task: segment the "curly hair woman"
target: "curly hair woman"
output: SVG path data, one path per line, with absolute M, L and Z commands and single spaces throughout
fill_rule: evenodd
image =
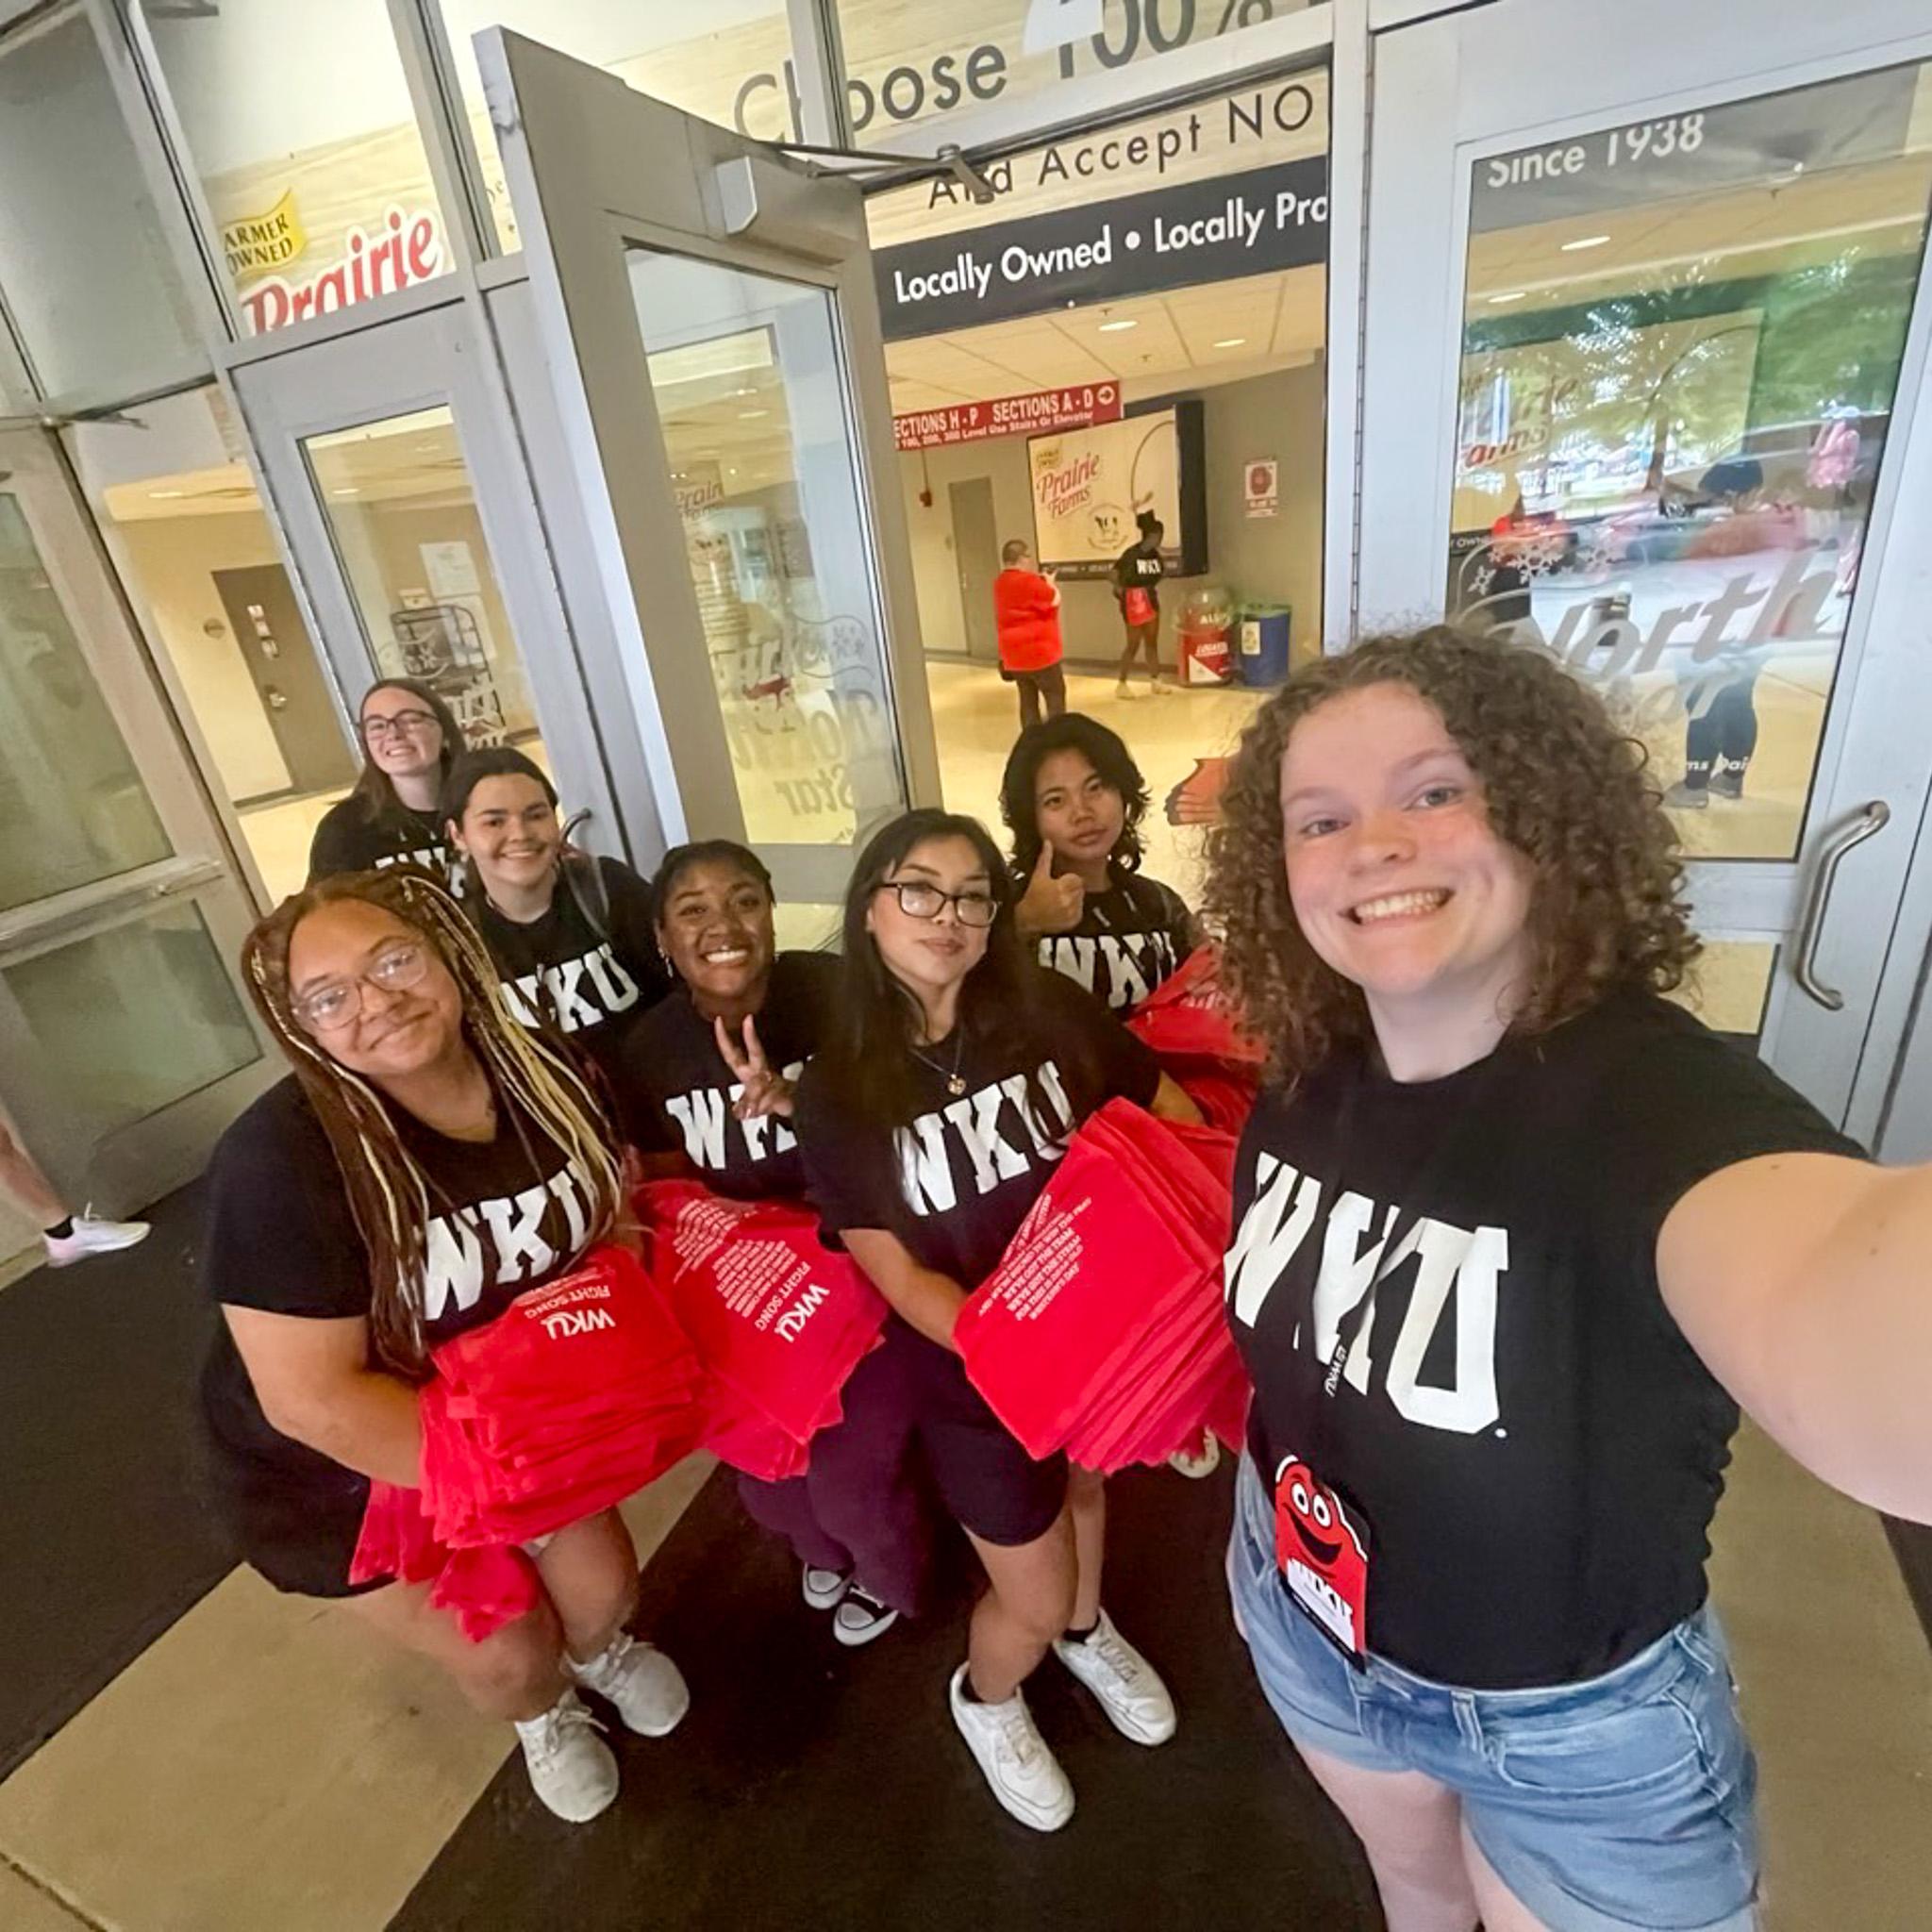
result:
M 1664 999 L 1693 959 L 1672 836 L 1642 757 L 1592 696 L 1546 656 L 1440 628 L 1375 638 L 1296 675 L 1252 724 L 1233 768 L 1212 849 L 1208 915 L 1226 931 L 1225 978 L 1273 1048 L 1273 1080 L 1242 1138 L 1227 1273 L 1228 1316 L 1257 1384 L 1228 1563 L 1235 1610 L 1267 1696 L 1311 1771 L 1364 1840 L 1392 1932 L 1750 1926 L 1757 1884 L 1753 1764 L 1705 1578 L 1706 1537 L 1740 1406 L 1824 1479 L 1897 1514 L 1932 1516 L 1932 1407 L 1923 1397 L 1932 1328 L 1923 1258 L 1932 1244 L 1932 1170 L 1881 1171 L 1765 1067 Z
M 515 1722 L 537 1796 L 559 1817 L 581 1823 L 616 1797 L 618 1766 L 575 1695 L 582 1684 L 610 1701 L 630 1729 L 661 1736 L 682 1718 L 689 1693 L 672 1660 L 624 1633 L 638 1584 L 635 1547 L 614 1509 L 572 1524 L 531 1550 L 544 1592 L 535 1611 L 475 1643 L 428 1601 L 427 1584 L 358 1589 L 347 1580 L 372 1479 L 419 1487 L 422 1443 L 417 1397 L 431 1347 L 501 1316 L 519 1294 L 567 1273 L 625 1214 L 609 1130 L 592 1093 L 564 1055 L 514 1022 L 497 996 L 498 973 L 452 897 L 425 874 L 404 867 L 327 878 L 287 901 L 250 934 L 242 964 L 257 1006 L 293 1069 L 226 1130 L 210 1163 L 203 1282 L 224 1315 L 203 1377 L 203 1401 L 218 1490 L 246 1561 L 279 1590 L 346 1603 L 382 1633 L 447 1670 L 477 1709 Z

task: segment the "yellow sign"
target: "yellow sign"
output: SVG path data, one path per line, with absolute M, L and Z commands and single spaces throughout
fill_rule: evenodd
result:
M 283 267 L 305 252 L 308 242 L 295 207 L 293 190 L 287 190 L 266 213 L 225 224 L 220 232 L 229 272 L 239 284 Z

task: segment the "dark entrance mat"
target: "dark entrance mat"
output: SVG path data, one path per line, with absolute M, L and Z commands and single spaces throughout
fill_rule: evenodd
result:
M 1051 1657 L 1028 1695 L 1075 1786 L 1080 1810 L 1064 1832 L 1041 1838 L 995 1807 L 947 1714 L 946 1676 L 964 1655 L 964 1602 L 850 1653 L 833 1643 L 827 1619 L 805 1607 L 791 1557 L 744 1518 L 725 1473 L 711 1479 L 646 1571 L 640 1625 L 676 1657 L 692 1685 L 693 1710 L 672 1740 L 619 1741 L 625 1786 L 617 1806 L 589 1827 L 565 1826 L 540 1809 L 514 1757 L 457 1831 L 392 1923 L 391 1932 L 650 1929 L 654 1932 L 846 1927 L 1078 1932 L 1301 1925 L 1348 1932 L 1381 1924 L 1356 1842 L 1308 1780 L 1262 1700 L 1229 1619 L 1222 1566 L 1231 1494 L 1226 1467 L 1210 1482 L 1190 1482 L 1167 1471 L 1136 1472 L 1113 1483 L 1108 1603 L 1121 1625 L 1158 1661 L 1177 1697 L 1180 1736 L 1155 1752 L 1122 1740 Z
M 8 1774 L 222 1578 L 234 1563 L 219 1527 L 199 1504 L 195 1385 L 212 1315 L 195 1291 L 193 1257 L 200 1227 L 200 1190 L 180 1190 L 149 1213 L 155 1230 L 141 1246 L 56 1271 L 42 1269 L 0 1291 L 0 1778 Z

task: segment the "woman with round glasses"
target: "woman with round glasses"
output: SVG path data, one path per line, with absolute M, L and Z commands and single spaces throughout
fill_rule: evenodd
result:
M 338 874 L 411 862 L 441 878 L 450 875 L 451 854 L 439 808 L 442 787 L 453 760 L 465 745 L 460 728 L 447 704 L 429 685 L 412 678 L 399 677 L 378 681 L 364 694 L 358 713 L 358 731 L 364 750 L 364 765 L 355 788 L 320 819 L 311 845 L 308 882 Z
M 841 995 L 826 1040 L 802 1074 L 793 1108 L 808 1180 L 828 1238 L 838 1238 L 894 1309 L 884 1342 L 940 1497 L 971 1540 L 991 1584 L 973 1614 L 967 1659 L 950 1681 L 952 1713 L 999 1804 L 1035 1830 L 1057 1830 L 1074 1812 L 1073 1789 L 1029 1716 L 1021 1687 L 1051 1646 L 1127 1738 L 1157 1745 L 1174 1733 L 1174 1707 L 1158 1675 L 1096 1605 L 1089 1628 L 1073 1624 L 1082 1553 L 1063 1457 L 1033 1461 L 967 1380 L 952 1338 L 964 1299 L 991 1273 L 1048 1180 L 1076 1123 L 1116 1095 L 1185 1118 L 1198 1118 L 1145 1049 L 1085 992 L 1030 960 L 1015 928 L 1010 874 L 985 829 L 974 819 L 924 808 L 904 815 L 876 833 L 858 860 L 845 902 Z
M 372 1480 L 419 1487 L 422 1449 L 417 1397 L 432 1348 L 503 1314 L 516 1297 L 562 1274 L 626 1223 L 610 1127 L 589 1087 L 564 1056 L 508 1019 L 496 997 L 497 972 L 449 893 L 407 867 L 324 880 L 287 901 L 250 934 L 242 962 L 254 1002 L 293 1069 L 227 1129 L 210 1163 L 203 1283 L 225 1315 L 203 1374 L 203 1403 L 218 1494 L 245 1560 L 279 1590 L 344 1603 L 383 1634 L 440 1664 L 478 1709 L 515 1723 L 536 1794 L 558 1817 L 580 1823 L 606 1808 L 617 1793 L 618 1767 L 575 1694 L 588 1685 L 637 1733 L 661 1737 L 682 1718 L 689 1693 L 674 1663 L 625 1631 L 636 1601 L 637 1554 L 616 1511 L 599 1511 L 531 1549 L 544 1593 L 536 1610 L 477 1643 L 428 1602 L 428 1585 L 351 1586 L 348 1577 Z

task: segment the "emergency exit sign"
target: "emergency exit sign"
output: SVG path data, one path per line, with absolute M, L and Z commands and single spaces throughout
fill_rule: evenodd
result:
M 1020 434 L 1033 436 L 1116 421 L 1123 415 L 1119 384 L 1103 382 L 991 399 L 894 415 L 896 447 L 903 452 Z

